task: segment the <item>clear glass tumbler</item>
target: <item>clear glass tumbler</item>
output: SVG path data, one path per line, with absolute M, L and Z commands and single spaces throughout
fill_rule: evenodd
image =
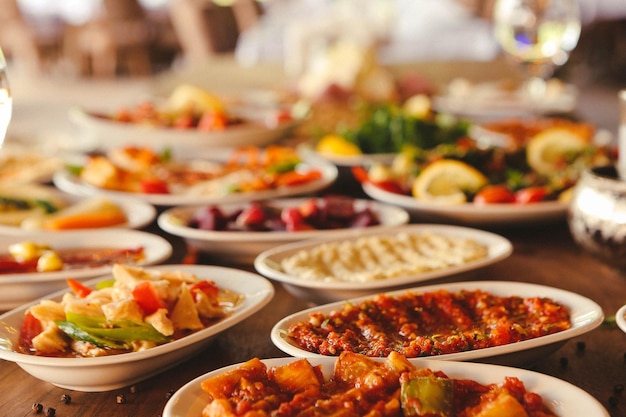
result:
M 12 115 L 12 98 L 7 75 L 7 64 L 2 50 L 0 47 L 0 146 L 4 142 L 6 134 Z

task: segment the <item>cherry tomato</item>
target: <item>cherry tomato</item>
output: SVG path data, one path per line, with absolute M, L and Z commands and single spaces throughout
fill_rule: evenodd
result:
M 169 194 L 169 189 L 168 184 L 164 181 L 160 179 L 156 178 L 146 178 L 141 181 L 140 186 L 142 192 L 149 194 Z
M 352 173 L 356 180 L 360 183 L 364 183 L 368 181 L 369 181 L 369 176 L 367 171 L 364 167 L 354 165 L 351 169 Z
M 515 194 L 507 187 L 503 185 L 489 185 L 480 190 L 475 196 L 472 203 L 480 205 L 491 204 L 511 203 L 515 202 Z
M 529 187 L 518 190 L 515 194 L 515 202 L 519 204 L 526 204 L 538 202 L 543 201 L 547 195 L 547 191 L 545 187 Z
M 285 207 L 281 212 L 281 220 L 286 224 L 299 224 L 303 222 L 303 217 L 300 211 L 297 207 Z

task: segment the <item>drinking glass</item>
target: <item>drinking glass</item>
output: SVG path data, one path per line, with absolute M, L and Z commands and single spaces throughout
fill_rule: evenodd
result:
M 580 36 L 581 24 L 578 0 L 496 0 L 494 8 L 494 33 L 497 41 L 507 55 L 518 65 L 522 68 L 526 79 L 527 91 L 532 99 L 540 99 L 545 92 L 546 80 L 552 76 L 556 68 L 566 63 L 571 52 L 577 44 Z
M 7 67 L 5 58 L 1 48 L 0 49 L 0 147 L 4 141 L 9 123 L 12 115 L 12 99 L 7 76 Z

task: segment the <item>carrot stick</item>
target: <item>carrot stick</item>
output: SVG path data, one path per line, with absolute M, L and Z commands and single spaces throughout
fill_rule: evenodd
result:
M 67 230 L 74 229 L 99 228 L 113 226 L 126 223 L 128 220 L 125 214 L 121 211 L 109 211 L 111 212 L 89 213 L 84 213 L 71 216 L 65 216 L 47 220 L 44 224 L 44 228 L 48 230 Z

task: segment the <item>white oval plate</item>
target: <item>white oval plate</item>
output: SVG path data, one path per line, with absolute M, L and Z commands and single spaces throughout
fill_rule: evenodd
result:
M 427 367 L 433 370 L 443 371 L 447 376 L 457 379 L 470 379 L 483 384 L 502 383 L 506 377 L 517 377 L 522 381 L 527 390 L 541 395 L 545 403 L 556 415 L 566 417 L 609 417 L 607 410 L 593 397 L 583 390 L 565 381 L 546 375 L 531 371 L 503 366 L 474 363 L 454 362 L 431 360 L 424 362 L 417 362 L 410 360 L 419 368 Z M 203 408 L 208 404 L 208 395 L 201 389 L 201 382 L 205 380 L 241 366 L 241 364 L 235 364 L 210 372 L 187 383 L 172 396 L 166 404 L 163 413 L 163 417 L 178 417 L 201 416 Z M 320 366 L 325 379 L 330 378 L 337 358 L 307 358 L 313 366 Z M 292 362 L 294 358 L 275 358 L 262 360 L 268 367 L 285 365 Z
M 246 262 L 253 262 L 254 258 L 262 252 L 277 245 L 312 238 L 338 238 L 350 233 L 356 233 L 362 229 L 342 229 L 289 232 L 284 231 L 266 232 L 240 231 L 216 231 L 202 230 L 186 226 L 196 212 L 206 206 L 183 206 L 169 209 L 160 214 L 157 220 L 158 224 L 163 230 L 176 236 L 183 237 L 187 242 L 201 251 Z M 379 216 L 381 224 L 376 226 L 371 226 L 366 229 L 377 229 L 409 223 L 409 214 L 403 209 L 369 200 L 355 199 L 354 204 L 356 211 L 361 211 L 368 207 Z M 287 198 L 283 199 L 270 200 L 267 204 L 277 208 L 296 207 L 311 198 Z M 230 213 L 247 206 L 247 203 L 237 203 L 218 206 L 226 213 Z
M 110 200 L 120 207 L 126 215 L 128 222 L 114 226 L 118 228 L 140 229 L 151 223 L 157 216 L 156 208 L 151 204 L 136 198 L 126 197 L 125 198 L 114 196 Z M 89 196 L 79 196 L 63 192 L 53 187 L 45 187 L 65 201 L 70 205 L 79 202 Z M 34 232 L 15 226 L 0 224 L 0 234 L 20 235 L 26 233 Z M 98 229 L 90 228 L 87 230 L 96 230 Z M 58 231 L 64 233 L 68 231 Z
M 86 392 L 107 391 L 127 386 L 148 378 L 174 366 L 190 357 L 205 347 L 214 336 L 240 322 L 261 309 L 270 301 L 274 294 L 274 289 L 270 282 L 254 273 L 224 267 L 191 265 L 163 265 L 150 269 L 161 270 L 178 270 L 196 275 L 202 279 L 212 279 L 220 288 L 233 291 L 244 296 L 242 304 L 236 307 L 231 314 L 214 325 L 172 342 L 142 351 L 101 357 L 85 358 L 58 358 L 28 355 L 15 352 L 12 347 L 16 345 L 25 310 L 39 301 L 24 305 L 0 316 L 0 359 L 14 362 L 33 376 L 63 388 Z M 59 300 L 68 289 L 48 295 L 45 299 Z M 109 278 L 105 276 L 85 283 L 92 286 L 102 279 Z
M 524 224 L 532 224 L 562 220 L 566 218 L 568 205 L 564 202 L 556 201 L 539 202 L 530 204 L 502 204 L 476 205 L 472 203 L 466 203 L 458 205 L 445 205 L 421 201 L 410 196 L 397 194 L 384 190 L 369 183 L 363 183 L 362 187 L 364 192 L 370 197 L 378 201 L 402 207 L 418 219 L 425 221 L 442 221 L 474 226 L 481 226 L 502 227 Z
M 127 229 L 110 229 L 57 232 L 38 232 L 8 236 L 0 236 L 0 248 L 7 254 L 8 245 L 28 240 L 38 243 L 46 243 L 54 249 L 71 248 L 97 248 L 108 247 L 133 248 L 141 246 L 144 248 L 145 258 L 136 264 L 141 265 L 152 265 L 160 263 L 166 260 L 171 256 L 172 250 L 171 244 L 163 238 L 151 233 Z M 71 278 L 82 281 L 90 278 L 109 273 L 111 269 L 109 265 L 104 266 L 63 271 L 15 274 L 0 274 L 0 310 L 7 310 L 41 297 L 52 292 L 66 287 L 66 279 Z
M 99 149 L 106 150 L 131 145 L 150 147 L 159 152 L 169 148 L 179 156 L 189 156 L 210 155 L 212 149 L 219 148 L 233 148 L 241 146 L 265 146 L 289 135 L 301 121 L 295 120 L 272 127 L 265 124 L 261 118 L 262 114 L 258 114 L 259 119 L 250 121 L 236 126 L 229 127 L 223 131 L 209 132 L 198 131 L 194 129 L 184 130 L 118 122 L 95 116 L 95 113 L 80 107 L 73 107 L 69 113 L 69 120 L 79 128 L 83 139 L 89 143 L 94 143 Z M 102 111 L 101 114 L 110 114 L 110 111 Z
M 235 193 L 224 196 L 208 196 L 180 194 L 146 194 L 107 190 L 91 186 L 70 173 L 67 169 L 60 170 L 53 175 L 53 182 L 58 188 L 69 193 L 79 195 L 100 195 L 137 198 L 157 206 L 173 206 L 182 205 L 236 203 L 257 200 L 262 200 L 313 193 L 329 186 L 335 181 L 338 175 L 338 170 L 334 165 L 328 164 L 312 166 L 304 163 L 303 168 L 314 168 L 320 170 L 323 176 L 319 179 L 305 184 L 263 191 Z
M 534 100 L 521 88 L 513 91 L 503 89 L 499 82 L 486 82 L 471 87 L 470 93 L 465 95 L 440 95 L 433 98 L 433 107 L 437 111 L 475 118 L 519 117 L 539 113 L 543 114 L 550 113 L 570 113 L 576 105 L 578 91 L 575 86 L 568 84 L 563 84 L 562 88 L 558 93 L 554 92 L 541 100 Z
M 429 224 L 413 224 L 387 228 L 383 230 L 364 230 L 357 234 L 349 236 L 341 240 L 356 240 L 359 236 L 390 234 L 401 232 L 431 232 L 435 234 L 452 237 L 472 239 L 488 246 L 488 253 L 487 257 L 461 265 L 407 276 L 376 280 L 361 283 L 337 281 L 333 282 L 303 279 L 285 273 L 280 266 L 281 260 L 301 250 L 309 249 L 323 242 L 337 239 L 317 239 L 282 245 L 262 252 L 254 261 L 254 265 L 257 271 L 268 278 L 281 282 L 287 290 L 298 297 L 318 303 L 322 303 L 369 295 L 382 291 L 386 291 L 408 287 L 420 282 L 441 278 L 477 269 L 495 263 L 504 259 L 512 253 L 512 243 L 504 237 L 485 231 L 456 226 Z
M 23 143 L 21 140 L 16 142 L 5 141 L 0 150 L 0 183 L 13 184 L 19 183 L 22 184 L 45 183 L 51 181 L 53 173 L 63 166 L 63 160 L 61 156 L 55 154 L 51 155 L 52 151 L 46 152 L 42 152 L 32 144 Z
M 416 287 L 409 290 L 418 293 L 443 289 L 452 292 L 457 292 L 461 290 L 482 290 L 499 296 L 548 297 L 567 306 L 570 310 L 572 326 L 570 329 L 557 333 L 511 344 L 464 352 L 419 358 L 416 360 L 431 359 L 444 360 L 467 361 L 479 360 L 503 364 L 526 364 L 536 360 L 556 350 L 569 339 L 586 333 L 596 328 L 602 323 L 604 316 L 602 308 L 595 302 L 578 294 L 564 290 L 542 285 L 508 281 L 469 281 Z M 286 335 L 289 326 L 294 323 L 307 320 L 310 313 L 317 312 L 327 314 L 342 307 L 346 301 L 340 301 L 304 310 L 286 317 L 281 320 L 272 328 L 271 335 L 272 342 L 285 353 L 297 357 L 325 357 L 322 355 L 304 350 L 291 341 Z M 371 295 L 350 300 L 350 302 L 357 303 L 371 298 Z M 406 293 L 407 289 L 387 293 L 391 295 L 400 295 Z

